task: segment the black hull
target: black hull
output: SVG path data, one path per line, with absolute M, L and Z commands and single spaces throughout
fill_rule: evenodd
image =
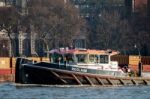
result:
M 65 70 L 66 67 L 62 67 L 61 66 L 62 70 L 58 65 L 56 66 L 55 67 L 53 63 L 50 69 L 49 65 L 51 64 L 46 64 L 45 62 L 43 66 L 41 66 L 38 64 L 32 64 L 30 60 L 28 63 L 28 60 L 24 61 L 25 60 L 20 59 L 16 66 L 16 83 L 27 84 L 38 84 L 55 85 L 90 85 L 94 86 L 98 85 L 103 86 L 111 86 L 116 85 L 114 86 L 121 85 L 149 85 L 150 81 L 150 78 L 138 78 L 124 77 L 106 76 L 98 74 L 94 74 L 78 72 Z M 24 64 L 25 63 L 27 64 Z

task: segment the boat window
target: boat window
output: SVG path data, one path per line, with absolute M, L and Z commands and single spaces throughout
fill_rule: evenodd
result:
M 94 63 L 98 63 L 98 55 L 89 55 L 89 62 Z
M 73 55 L 71 54 L 66 54 L 65 57 L 67 62 L 69 63 L 73 63 L 74 62 Z
M 76 56 L 78 64 L 79 63 L 86 63 L 87 59 L 87 55 L 85 54 L 77 54 Z
M 100 63 L 108 63 L 108 55 L 100 55 Z
M 52 58 L 54 63 L 63 62 L 63 56 L 61 54 L 55 53 L 51 55 Z

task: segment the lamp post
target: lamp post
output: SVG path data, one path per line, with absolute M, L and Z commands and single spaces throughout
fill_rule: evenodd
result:
M 134 47 L 138 50 L 139 61 L 138 64 L 138 76 L 141 77 L 142 75 L 142 66 L 143 68 L 141 60 L 141 54 L 139 49 L 136 45 L 136 43 Z

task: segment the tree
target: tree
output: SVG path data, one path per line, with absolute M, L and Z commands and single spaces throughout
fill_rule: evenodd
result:
M 135 42 L 138 46 L 139 50 L 141 53 L 141 55 L 150 55 L 150 50 L 149 52 L 150 46 L 150 44 L 147 42 L 150 42 L 150 38 L 149 40 L 150 36 L 150 16 L 148 16 L 148 10 L 149 10 L 146 5 L 142 4 L 136 8 L 134 13 L 133 14 L 132 20 L 133 19 L 132 23 L 133 31 L 133 35 L 135 35 Z
M 79 14 L 77 8 L 76 10 L 72 4 L 68 2 L 66 3 L 62 0 L 32 0 L 28 2 L 28 13 L 27 18 L 29 21 L 29 25 L 27 26 L 31 26 L 33 27 L 32 30 L 34 30 L 37 36 L 37 40 L 44 42 L 44 45 L 47 51 L 48 49 L 55 47 L 63 47 L 71 45 L 73 37 L 80 34 L 81 32 L 81 28 L 85 26 L 85 24 L 84 20 L 79 17 Z M 84 32 L 83 30 L 82 32 Z
M 131 29 L 129 24 L 127 20 L 121 18 L 121 15 L 116 11 L 109 11 L 105 10 L 100 14 L 102 15 L 98 18 L 97 22 L 99 23 L 97 25 L 95 39 L 96 39 L 94 43 L 96 44 L 93 44 L 98 46 L 95 46 L 96 48 L 101 49 L 115 49 L 123 52 L 123 51 L 128 49 L 129 51 L 130 47 L 129 47 L 131 44 L 131 37 L 129 36 L 133 35 L 130 33 L 132 33 L 132 29 Z
M 122 24 L 118 22 L 121 20 L 123 24 L 123 22 L 122 20 L 124 16 L 122 15 L 124 15 L 123 11 L 124 7 L 124 1 L 122 0 L 84 0 L 79 2 L 86 5 L 82 7 L 81 6 L 81 11 L 84 15 L 85 12 L 85 16 L 90 26 L 90 29 L 91 33 L 89 35 L 89 42 L 90 48 L 94 48 L 98 49 L 100 48 L 104 49 L 110 45 L 109 42 L 111 42 L 109 36 L 115 36 L 115 33 L 110 33 L 111 35 L 108 34 L 106 38 L 106 36 L 100 39 L 102 40 L 107 39 L 105 43 L 104 41 L 103 44 L 106 46 L 100 45 L 99 46 L 100 41 L 98 37 L 98 32 L 102 30 L 102 27 L 105 31 L 109 32 L 109 31 L 113 32 L 117 31 L 117 28 L 119 27 L 115 27 L 114 24 Z M 107 31 L 107 24 L 109 29 L 112 29 Z M 126 23 L 124 19 L 124 24 L 127 24 L 127 21 Z M 104 35 L 104 31 L 103 34 L 101 32 L 101 35 L 105 36 Z M 118 23 L 114 23 L 114 22 L 118 21 L 116 22 Z M 116 18 L 119 17 L 118 19 Z M 113 23 L 109 23 L 110 22 L 111 22 Z M 87 18 L 86 16 L 87 14 Z
M 10 56 L 15 56 L 14 53 L 16 52 L 15 43 L 15 42 L 12 36 L 12 33 L 17 33 L 18 21 L 19 16 L 15 7 L 11 6 L 12 7 L 4 7 L 0 9 L 0 30 L 5 30 L 7 33 L 10 40 L 12 49 L 11 50 L 12 55 Z

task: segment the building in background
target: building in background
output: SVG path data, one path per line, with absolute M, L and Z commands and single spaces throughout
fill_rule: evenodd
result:
M 0 6 L 2 7 L 3 6 L 7 6 L 16 5 L 16 0 L 0 0 Z
M 150 7 L 150 0 L 64 0 L 64 2 L 65 2 L 69 1 L 73 3 L 74 6 L 80 10 L 80 16 L 86 18 L 87 20 L 91 20 L 99 16 L 101 16 L 101 11 L 106 10 L 110 10 L 108 11 L 115 10 L 119 11 L 122 15 L 126 17 L 130 17 L 134 12 L 138 12 L 138 9 L 144 6 L 148 11 Z
M 8 31 L 4 30 L 1 30 L 0 33 L 0 56 L 5 57 L 12 55 L 11 54 L 11 45 L 8 35 L 5 33 Z
M 131 18 L 134 13 L 138 13 L 140 7 L 146 6 L 145 7 L 150 17 L 150 0 L 64 0 L 64 3 L 66 3 L 70 1 L 80 12 L 80 17 L 81 17 L 85 18 L 92 29 L 93 34 L 96 31 L 94 31 L 96 26 L 95 25 L 97 21 L 96 20 L 97 18 L 101 16 L 103 10 L 113 11 L 114 10 L 118 11 L 122 16 L 124 18 Z M 15 56 L 19 54 L 19 55 L 28 56 L 37 54 L 37 52 L 42 53 L 41 51 L 44 51 L 41 49 L 36 49 L 36 46 L 35 46 L 37 42 L 36 43 L 35 35 L 31 30 L 30 32 L 32 33 L 28 33 L 21 31 L 17 32 L 20 34 L 16 35 L 15 36 L 14 43 L 16 43 L 14 48 L 12 49 L 11 44 L 8 37 L 2 32 L 0 33 L 0 37 L 1 41 L 0 46 L 2 46 L 2 48 L 0 50 L 4 50 L 5 49 L 9 54 L 0 53 L 0 56 L 10 56 L 12 55 L 11 50 L 16 50 L 15 51 Z M 10 6 L 13 5 L 17 6 L 18 10 L 22 13 L 23 17 L 27 12 L 27 8 L 26 10 L 27 2 L 29 0 L 0 0 L 0 7 Z M 73 41 L 73 45 L 76 47 L 86 47 L 86 42 L 84 38 L 76 39 Z

